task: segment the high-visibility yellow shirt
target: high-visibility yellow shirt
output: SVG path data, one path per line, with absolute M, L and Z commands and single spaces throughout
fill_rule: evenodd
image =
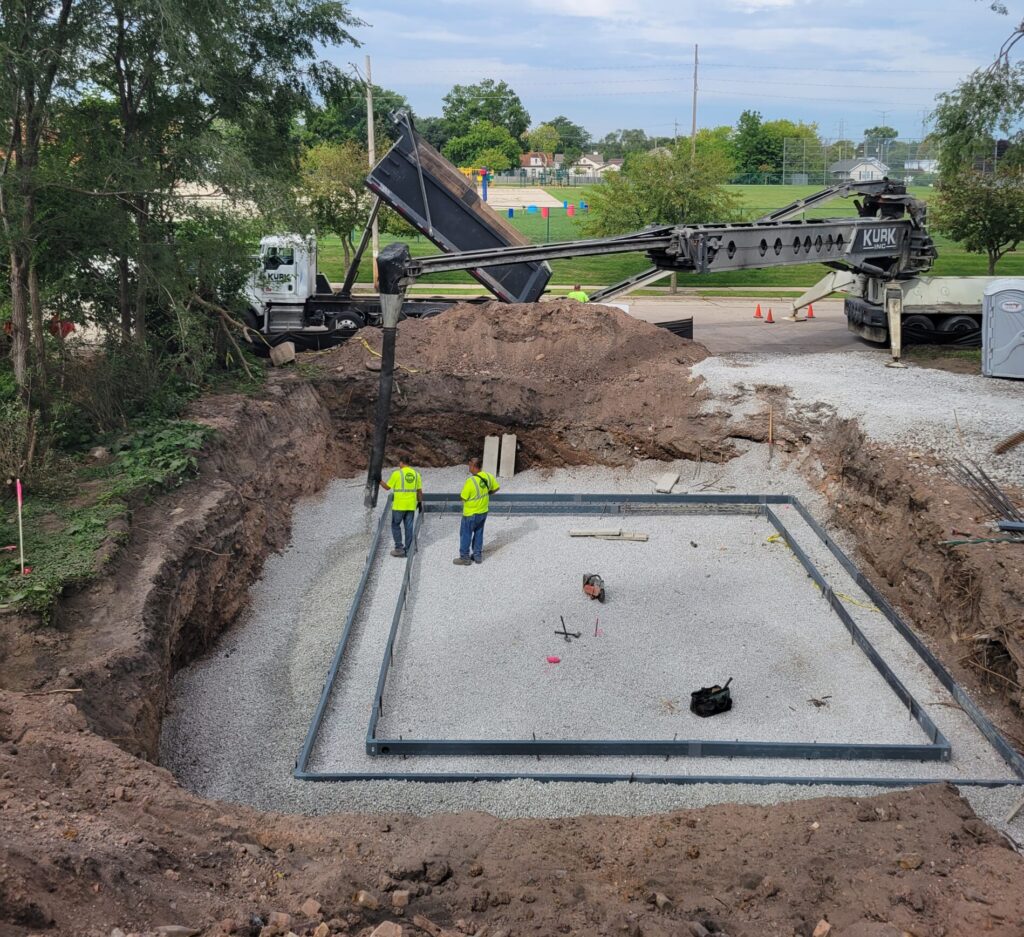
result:
M 422 490 L 422 479 L 420 473 L 409 465 L 403 468 L 395 470 L 391 475 L 388 481 L 388 486 L 393 493 L 392 510 L 400 511 L 417 510 L 417 491 Z
M 580 290 L 581 291 L 571 291 L 567 294 L 567 298 L 575 300 L 586 304 L 589 300 L 589 296 L 584 291 Z
M 468 477 L 461 492 L 461 497 L 464 503 L 463 516 L 471 516 L 488 513 L 489 495 L 500 490 L 500 485 L 496 477 L 488 472 L 482 472 Z

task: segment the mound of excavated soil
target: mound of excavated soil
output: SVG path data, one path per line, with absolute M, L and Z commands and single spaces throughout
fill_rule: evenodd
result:
M 622 464 L 635 457 L 724 459 L 732 452 L 717 417 L 701 412 L 702 383 L 690 376 L 690 366 L 708 355 L 704 347 L 608 307 L 563 301 L 537 304 L 461 304 L 437 317 L 400 323 L 397 350 L 397 391 L 393 404 L 390 444 L 424 465 L 450 464 L 479 449 L 486 434 L 518 433 L 520 446 L 519 467 L 592 463 Z M 350 426 L 353 459 L 368 450 L 368 433 L 377 391 L 378 373 L 367 368 L 377 363 L 364 344 L 379 350 L 380 334 L 366 329 L 361 338 L 313 358 L 322 368 L 317 388 Z
M 459 304 L 438 317 L 402 322 L 398 333 L 402 354 L 414 354 L 419 366 L 454 373 L 488 374 L 519 379 L 566 381 L 592 385 L 613 381 L 640 370 L 655 374 L 666 368 L 676 372 L 706 358 L 709 352 L 702 345 L 677 337 L 666 330 L 634 318 L 614 307 L 582 304 L 569 300 L 534 304 L 506 304 L 494 302 L 485 305 Z

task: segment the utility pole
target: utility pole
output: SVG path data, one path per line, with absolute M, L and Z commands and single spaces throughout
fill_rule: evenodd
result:
M 373 101 L 371 60 L 368 54 L 365 59 L 367 111 L 367 127 L 368 157 L 369 167 L 372 169 L 376 162 L 375 139 L 375 127 Z M 378 289 L 378 279 L 379 230 L 376 213 L 373 213 L 371 228 L 371 245 L 374 290 Z
M 698 70 L 698 45 L 695 43 L 694 50 L 693 85 L 692 100 L 692 118 L 691 141 L 691 162 L 695 161 L 696 149 L 697 115 Z

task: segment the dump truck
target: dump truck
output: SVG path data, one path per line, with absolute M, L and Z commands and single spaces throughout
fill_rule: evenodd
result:
M 451 252 L 521 246 L 531 243 L 524 236 L 478 197 L 474 186 L 416 132 L 410 115 L 402 110 L 392 117 L 397 129 L 397 141 L 370 171 L 365 183 L 373 195 L 368 221 L 340 289 L 334 290 L 318 268 L 316 237 L 293 234 L 267 236 L 261 240 L 256 268 L 247 285 L 246 325 L 262 338 L 253 345 L 258 349 L 290 340 L 303 349 L 324 348 L 345 340 L 360 328 L 381 323 L 380 299 L 377 294 L 353 292 L 360 262 L 367 249 L 371 227 L 382 205 L 390 207 L 441 250 Z M 507 302 L 534 302 L 540 299 L 551 275 L 550 267 L 544 262 L 526 262 L 468 270 L 495 298 Z M 439 297 L 414 297 L 404 302 L 403 317 L 425 317 L 448 309 L 456 300 Z

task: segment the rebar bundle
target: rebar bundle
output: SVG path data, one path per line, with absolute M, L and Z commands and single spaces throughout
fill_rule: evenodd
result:
M 996 519 L 1024 523 L 1024 516 L 1004 492 L 978 464 L 973 461 L 969 464 L 955 459 L 951 464 L 953 478 L 966 489 L 974 501 L 985 513 Z

